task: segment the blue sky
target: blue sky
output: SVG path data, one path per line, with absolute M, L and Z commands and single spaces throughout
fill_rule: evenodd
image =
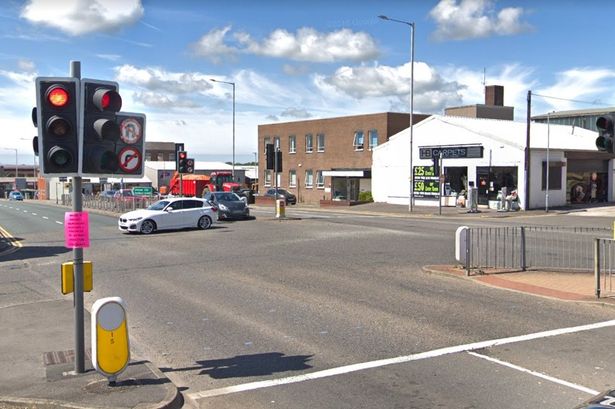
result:
M 405 0 L 272 1 L 122 0 L 4 0 L 0 17 L 0 126 L 5 132 L 0 144 L 0 163 L 14 163 L 17 148 L 20 163 L 32 163 L 31 137 L 35 134 L 29 115 L 35 103 L 34 80 L 37 76 L 68 76 L 69 60 L 81 60 L 83 77 L 118 81 L 126 111 L 144 112 L 148 119 L 146 140 L 184 142 L 192 156 L 215 155 L 230 160 L 232 145 L 232 101 L 230 85 L 211 82 L 210 78 L 236 83 L 236 149 L 238 161 L 250 161 L 257 146 L 258 124 L 389 111 L 405 112 L 409 111 L 410 29 L 408 25 L 377 19 L 378 14 L 415 23 L 415 112 L 442 114 L 445 107 L 484 103 L 483 82 L 505 86 L 505 105 L 514 106 L 516 120 L 525 120 L 527 91 L 556 98 L 533 97 L 533 115 L 555 110 L 598 108 L 615 105 L 615 69 L 614 30 L 615 2 L 593 0 L 577 1 Z

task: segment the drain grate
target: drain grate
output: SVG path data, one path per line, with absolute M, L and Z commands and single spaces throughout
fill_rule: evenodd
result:
M 63 364 L 75 362 L 75 352 L 71 349 L 72 350 L 59 351 L 45 352 L 43 355 L 44 366 Z M 91 361 L 91 350 L 86 348 L 85 353 L 85 359 Z

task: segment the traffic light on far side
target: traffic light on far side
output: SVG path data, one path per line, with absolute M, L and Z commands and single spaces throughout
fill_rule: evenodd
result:
M 78 176 L 79 149 L 78 126 L 78 110 L 79 104 L 78 79 L 69 77 L 38 77 L 35 82 L 36 86 L 37 107 L 33 114 L 33 123 L 38 127 L 38 150 L 40 158 L 41 175 L 46 176 Z
M 265 151 L 266 155 L 266 170 L 274 170 L 275 154 L 274 144 L 266 144 L 265 148 L 267 149 Z
M 614 139 L 615 135 L 614 128 L 614 115 L 604 115 L 597 118 L 596 122 L 596 126 L 598 130 L 599 135 L 596 139 L 595 143 L 599 151 L 605 151 L 610 153 L 614 153 Z
M 177 152 L 178 167 L 177 171 L 180 173 L 188 173 L 188 160 L 187 153 L 188 152 L 184 151 Z

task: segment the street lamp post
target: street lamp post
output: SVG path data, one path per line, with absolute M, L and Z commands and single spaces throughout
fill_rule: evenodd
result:
M 413 114 L 414 80 L 414 46 L 415 22 L 409 22 L 388 17 L 384 15 L 380 15 L 379 18 L 388 21 L 392 21 L 410 26 L 411 30 L 411 36 L 410 40 L 411 46 L 410 54 L 411 58 L 411 64 L 410 71 L 411 69 L 410 90 L 410 123 L 409 130 L 410 134 L 409 149 L 410 153 L 409 164 L 410 169 L 409 172 L 409 211 L 413 212 Z
M 546 162 L 546 184 L 545 205 L 545 212 L 549 212 L 549 188 L 550 154 L 550 112 L 547 115 L 547 139 Z
M 235 182 L 235 82 L 230 82 L 218 80 L 212 78 L 211 81 L 221 83 L 227 84 L 232 86 L 233 96 L 232 94 L 233 101 L 232 116 L 233 114 L 232 123 L 233 130 L 232 133 L 232 177 Z
M 16 161 L 15 166 L 15 178 L 19 177 L 18 176 L 18 150 L 15 148 L 0 148 L 0 149 L 7 150 L 14 150 L 15 152 Z

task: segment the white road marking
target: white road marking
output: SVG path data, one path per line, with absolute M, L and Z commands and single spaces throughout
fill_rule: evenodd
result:
M 63 222 L 57 221 L 54 222 L 61 225 L 63 224 Z
M 462 345 L 447 347 L 421 353 L 348 365 L 300 375 L 276 379 L 253 382 L 215 389 L 208 390 L 187 394 L 190 398 L 195 400 L 241 392 L 301 382 L 346 374 L 359 371 L 391 365 L 438 357 L 461 352 L 466 352 L 508 344 L 521 342 L 579 332 L 615 326 L 615 320 L 611 320 L 592 324 L 545 331 L 529 334 L 498 339 L 483 341 Z
M 595 390 L 557 378 L 538 372 L 530 370 L 508 362 L 502 361 L 498 359 L 484 355 L 469 351 L 468 354 L 497 364 L 529 374 L 564 386 L 584 392 L 591 395 L 596 395 L 600 392 Z
M 37 216 L 37 213 L 32 213 L 32 215 Z
M 42 218 L 47 220 L 50 219 L 46 216 L 42 216 Z

